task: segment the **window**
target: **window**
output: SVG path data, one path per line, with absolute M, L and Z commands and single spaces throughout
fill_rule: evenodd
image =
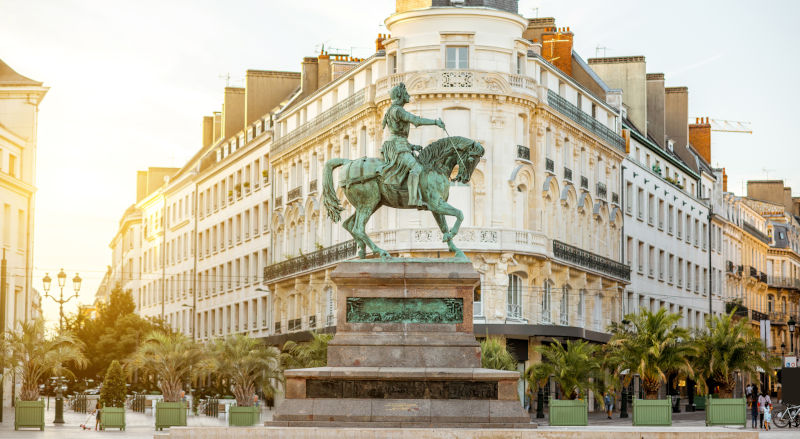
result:
M 397 73 L 397 59 L 396 54 L 393 53 L 388 56 L 387 63 L 387 69 L 389 74 L 393 74 Z
M 483 316 L 482 298 L 482 294 L 483 274 L 481 274 L 481 281 L 479 285 L 474 288 L 473 293 L 473 316 Z
M 521 302 L 522 279 L 520 276 L 513 274 L 509 274 L 508 277 L 507 304 L 507 310 L 508 318 L 518 319 L 522 317 Z
M 469 68 L 468 63 L 468 47 L 462 46 L 448 46 L 446 49 L 446 69 L 465 69 Z
M 545 281 L 543 288 L 542 296 L 541 311 L 541 319 L 542 323 L 551 323 L 551 285 L 549 281 Z
M 674 229 L 674 210 L 672 205 L 670 204 L 668 207 L 668 216 L 667 220 L 668 222 L 668 233 L 672 234 Z
M 637 218 L 641 220 L 643 219 L 644 215 L 644 193 L 643 189 L 639 188 L 638 190 L 637 203 Z
M 633 187 L 631 182 L 626 182 L 625 202 L 626 206 L 625 207 L 626 213 L 631 214 L 632 210 L 633 198 Z
M 16 171 L 16 158 L 13 154 L 9 154 L 8 163 L 8 174 L 12 177 L 16 177 L 17 172 Z
M 518 54 L 517 57 L 516 73 L 519 75 L 523 75 L 525 72 L 525 55 L 521 54 Z
M 569 295 L 571 294 L 571 290 L 569 286 L 564 286 L 562 290 L 562 296 L 560 306 L 560 325 L 569 325 Z
M 578 325 L 582 327 L 584 325 L 585 313 L 585 297 L 586 293 L 585 289 L 581 289 L 579 293 L 579 299 L 578 303 L 577 310 Z

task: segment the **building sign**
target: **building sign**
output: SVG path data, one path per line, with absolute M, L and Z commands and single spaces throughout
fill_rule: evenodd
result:
M 790 367 L 792 368 L 797 367 L 797 357 L 795 356 L 788 356 L 784 357 L 784 367 Z

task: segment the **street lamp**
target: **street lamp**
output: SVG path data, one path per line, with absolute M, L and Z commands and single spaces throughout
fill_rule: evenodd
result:
M 790 335 L 790 349 L 793 354 L 794 354 L 794 334 L 797 322 L 796 322 L 792 316 L 791 315 L 787 323 Z
M 53 300 L 59 304 L 59 332 L 63 332 L 63 322 L 64 318 L 63 309 L 63 305 L 72 299 L 77 298 L 80 290 L 82 280 L 77 273 L 72 280 L 73 284 L 74 295 L 64 299 L 63 290 L 67 279 L 67 275 L 62 268 L 57 275 L 57 282 L 60 292 L 59 298 L 49 295 L 52 280 L 47 272 L 42 280 L 45 296 Z M 57 388 L 54 424 L 64 424 L 63 413 L 63 387 L 60 375 L 58 378 L 59 383 Z

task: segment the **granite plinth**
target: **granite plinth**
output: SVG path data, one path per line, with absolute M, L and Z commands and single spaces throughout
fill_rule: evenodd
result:
M 353 261 L 340 264 L 330 275 L 337 286 L 337 333 L 328 346 L 328 367 L 286 370 L 286 400 L 277 408 L 270 426 L 345 426 L 430 427 L 434 426 L 528 428 L 536 426 L 521 406 L 517 393 L 518 372 L 480 369 L 480 344 L 475 340 L 472 324 L 473 290 L 481 278 L 469 262 L 397 261 L 383 263 Z

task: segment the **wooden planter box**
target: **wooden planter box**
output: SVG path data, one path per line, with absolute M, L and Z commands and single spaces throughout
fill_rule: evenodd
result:
M 557 400 L 551 399 L 549 402 L 549 422 L 551 426 L 586 426 L 588 423 L 588 414 L 586 400 Z
M 43 431 L 44 429 L 44 418 L 45 404 L 43 399 L 38 401 L 26 401 L 16 400 L 15 405 L 15 416 L 14 429 L 17 430 L 20 428 L 38 428 Z
M 672 421 L 671 417 L 672 411 L 671 399 L 658 399 L 654 400 L 640 399 L 633 399 L 633 426 L 672 426 Z
M 111 407 L 103 407 L 100 414 L 101 416 L 100 429 L 103 430 L 110 428 L 118 428 L 123 431 L 126 429 L 125 416 L 125 408 Z
M 160 401 L 156 402 L 155 427 L 157 430 L 161 430 L 174 426 L 186 426 L 187 408 L 186 404 L 183 402 L 167 402 Z
M 260 417 L 260 407 L 253 406 L 251 407 L 242 407 L 233 405 L 229 407 L 228 421 L 229 419 L 229 426 L 252 426 L 258 424 Z
M 746 402 L 745 398 L 706 398 L 706 426 L 721 425 L 741 425 L 746 427 L 747 416 L 746 413 Z

